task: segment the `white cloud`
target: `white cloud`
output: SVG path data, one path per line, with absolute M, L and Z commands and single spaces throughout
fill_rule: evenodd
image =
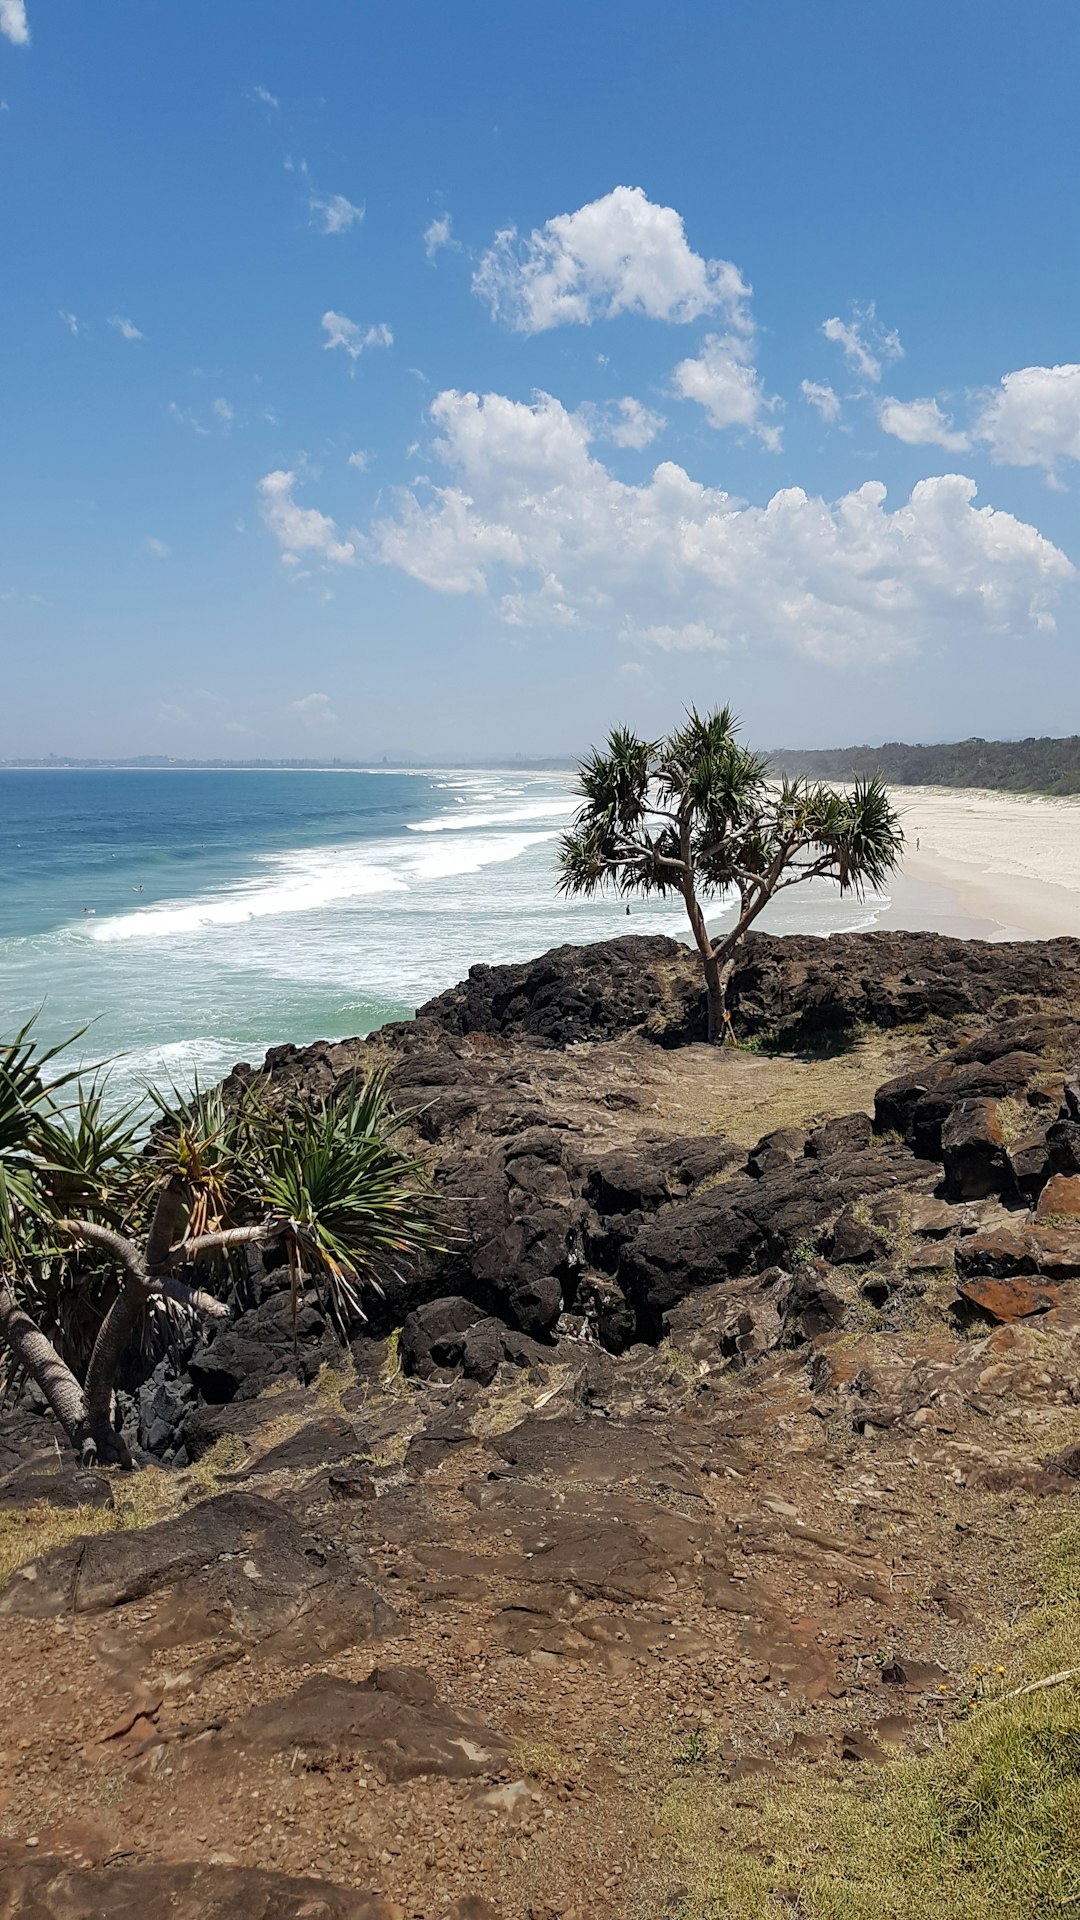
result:
M 58 315 L 73 336 L 78 336 L 83 328 L 83 324 L 73 312 L 60 309 Z
M 124 340 L 131 342 L 144 340 L 144 335 L 127 316 L 114 315 L 109 317 L 109 325 L 121 334 Z
M 448 213 L 433 218 L 424 232 L 423 237 L 426 255 L 429 261 L 433 261 L 439 251 L 445 249 L 460 250 L 460 246 L 452 232 L 452 219 Z
M 256 100 L 274 110 L 278 110 L 280 104 L 278 98 L 263 85 L 255 85 L 252 90 L 252 97 Z
M 752 361 L 752 339 L 742 334 L 720 336 L 710 334 L 705 338 L 699 358 L 680 361 L 674 372 L 675 387 L 681 396 L 701 404 L 713 428 L 740 427 L 754 433 L 770 451 L 780 451 L 781 429 L 768 423 L 767 416 L 780 404 L 776 398 L 766 395 L 761 378 Z
M 24 0 L 0 0 L 0 33 L 17 45 L 29 45 L 30 35 Z
M 292 471 L 276 470 L 264 476 L 259 483 L 262 515 L 265 523 L 281 548 L 283 560 L 290 566 L 296 565 L 301 555 L 310 555 L 328 564 L 351 565 L 356 557 L 356 549 L 351 541 L 341 539 L 333 519 L 315 509 L 300 507 L 292 496 L 298 478 Z
M 317 224 L 324 235 L 332 235 L 348 231 L 365 218 L 365 207 L 352 204 L 345 196 L 338 194 L 327 196 L 312 194 L 309 203 L 313 224 Z
M 369 451 L 362 449 L 357 449 L 348 455 L 348 465 L 359 471 L 367 471 L 371 463 L 371 455 Z
M 306 726 L 322 726 L 337 723 L 338 716 L 331 708 L 329 696 L 321 692 L 312 692 L 295 700 L 290 703 L 292 710 L 301 716 Z
M 834 315 L 823 322 L 822 331 L 829 341 L 840 346 L 850 366 L 859 376 L 876 384 L 881 379 L 883 361 L 900 359 L 904 352 L 897 330 L 886 330 L 877 317 L 875 303 L 871 302 L 864 307 L 854 306 L 851 323 L 846 323 Z
M 878 417 L 883 430 L 908 445 L 937 445 L 951 451 L 966 451 L 970 445 L 969 435 L 955 429 L 950 418 L 934 398 L 918 399 L 908 403 L 887 396 L 880 403 Z
M 171 556 L 171 549 L 166 542 L 154 536 L 149 536 L 143 542 L 144 550 L 149 554 L 158 559 L 165 559 Z
M 642 486 L 623 484 L 590 452 L 588 423 L 542 393 L 528 406 L 497 395 L 444 392 L 434 401 L 435 450 L 450 472 L 447 485 L 402 491 L 395 514 L 373 527 L 374 555 L 442 593 L 491 595 L 507 623 L 518 627 L 591 626 L 666 647 L 776 647 L 831 663 L 868 662 L 994 633 L 1023 634 L 1052 625 L 1052 602 L 1074 571 L 1068 559 L 1032 527 L 1006 513 L 974 506 L 975 482 L 957 474 L 920 481 L 907 501 L 888 511 L 885 486 L 871 481 L 832 504 L 792 487 L 780 491 L 763 507 L 740 505 L 722 491 L 699 484 L 675 463 L 663 462 Z
M 374 347 L 390 347 L 393 343 L 393 335 L 389 326 L 382 322 L 363 329 L 348 317 L 330 310 L 323 315 L 321 324 L 328 337 L 323 344 L 324 350 L 342 348 L 355 363 L 365 350 Z
M 994 462 L 1024 467 L 1041 466 L 1052 476 L 1061 460 L 1080 460 L 1080 365 L 1067 363 L 1051 367 L 1031 366 L 1004 375 L 998 388 L 986 395 L 973 435 L 989 447 Z
M 217 420 L 226 426 L 230 426 L 235 417 L 235 410 L 231 403 L 224 397 L 214 398 L 211 409 Z
M 804 379 L 801 383 L 801 391 L 807 402 L 817 410 L 824 422 L 832 423 L 839 417 L 841 404 L 838 396 L 830 385 Z
M 749 289 L 732 262 L 705 259 L 690 248 L 677 210 L 651 203 L 641 188 L 621 186 L 573 213 L 556 216 L 523 240 L 513 226 L 500 232 L 474 273 L 473 290 L 489 304 L 493 315 L 522 333 L 535 333 L 563 323 L 588 323 L 628 311 L 671 322 L 689 322 L 714 312 L 726 312 L 732 325 L 743 327 Z

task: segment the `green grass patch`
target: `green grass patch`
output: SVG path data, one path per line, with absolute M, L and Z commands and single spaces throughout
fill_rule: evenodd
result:
M 1018 1686 L 1080 1667 L 1080 1522 L 1073 1521 L 1044 1542 L 1038 1563 L 1039 1602 L 1014 1631 L 1002 1654 L 1003 1668 L 974 1676 L 965 1715 L 945 1728 L 941 1744 L 925 1757 L 901 1760 L 836 1779 L 779 1789 L 767 1781 L 741 1781 L 737 1789 L 685 1773 L 672 1787 L 664 1811 L 685 1895 L 673 1910 L 681 1920 L 925 1920 L 1041 1920 L 1080 1914 L 1080 1677 L 1009 1698 Z

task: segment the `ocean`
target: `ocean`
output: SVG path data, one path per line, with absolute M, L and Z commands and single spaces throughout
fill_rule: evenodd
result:
M 39 1008 L 38 1032 L 50 1040 L 88 1028 L 75 1053 L 86 1063 L 109 1061 L 111 1098 L 136 1098 L 150 1081 L 182 1087 L 214 1081 L 240 1059 L 257 1063 L 270 1045 L 360 1034 L 403 1017 L 479 963 L 522 961 L 562 942 L 588 942 L 627 932 L 688 935 L 680 904 L 607 901 L 567 902 L 556 893 L 555 854 L 576 806 L 570 774 L 470 771 L 114 770 L 0 770 L 0 1037 L 7 1037 Z M 771 931 L 828 933 L 872 924 L 885 899 L 844 900 L 828 882 L 787 892 L 760 923 Z

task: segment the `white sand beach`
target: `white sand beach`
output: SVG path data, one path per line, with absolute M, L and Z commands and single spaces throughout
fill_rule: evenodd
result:
M 890 882 L 891 905 L 876 922 L 883 928 L 920 929 L 993 940 L 1080 935 L 1080 799 L 1008 795 L 989 791 L 896 787 L 892 797 L 902 817 L 907 841 L 902 871 Z

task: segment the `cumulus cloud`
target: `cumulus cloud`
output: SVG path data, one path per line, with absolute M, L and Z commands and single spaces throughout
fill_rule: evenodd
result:
M 0 33 L 17 45 L 28 45 L 30 41 L 30 33 L 24 0 L 0 0 Z
M 432 262 L 439 252 L 446 249 L 459 250 L 459 244 L 452 234 L 452 219 L 448 213 L 433 218 L 425 230 L 423 237 L 427 259 Z
M 652 203 L 641 188 L 621 186 L 570 214 L 558 215 L 523 239 L 512 226 L 500 232 L 473 274 L 473 290 L 490 305 L 493 316 L 523 333 L 532 334 L 564 323 L 586 324 L 628 311 L 671 322 L 689 322 L 711 313 L 726 312 L 735 326 L 741 325 L 750 291 L 732 262 L 705 259 L 689 247 L 682 218 L 675 209 Z
M 822 332 L 829 341 L 840 346 L 849 365 L 862 378 L 876 384 L 882 378 L 883 362 L 903 358 L 903 349 L 896 329 L 887 330 L 878 319 L 874 301 L 864 307 L 854 306 L 850 323 L 833 316 L 823 321 Z
M 975 438 L 987 444 L 994 462 L 1025 467 L 1040 466 L 1052 476 L 1062 461 L 1080 460 L 1080 365 L 1067 363 L 1052 367 L 1032 366 L 1006 374 L 997 388 L 986 395 L 974 429 Z
M 958 474 L 920 481 L 908 500 L 888 510 L 884 485 L 870 481 L 833 504 L 789 487 L 758 508 L 694 481 L 679 465 L 664 461 L 641 486 L 622 483 L 590 451 L 588 423 L 543 393 L 530 406 L 504 398 L 449 391 L 434 401 L 435 450 L 448 472 L 447 484 L 402 491 L 395 512 L 372 528 L 375 557 L 444 593 L 489 595 L 511 626 L 593 626 L 668 648 L 778 647 L 833 664 L 881 661 L 932 644 L 1002 633 L 1019 635 L 1052 625 L 1054 599 L 1074 571 L 1067 557 L 1031 527 L 1006 513 L 975 505 L 976 483 Z M 286 475 L 273 477 L 287 496 L 291 482 Z
M 801 391 L 808 404 L 814 407 L 826 423 L 834 422 L 839 416 L 841 407 L 839 398 L 831 386 L 826 383 L 820 383 L 804 379 L 801 383 Z
M 109 325 L 121 334 L 123 339 L 130 342 L 143 340 L 144 336 L 140 329 L 128 317 L 120 315 L 114 315 L 109 317 Z
M 357 556 L 353 542 L 341 538 L 334 520 L 317 510 L 300 506 L 293 497 L 298 478 L 292 471 L 276 470 L 265 475 L 258 484 L 263 521 L 281 548 L 284 563 L 296 566 L 302 556 L 309 556 L 326 564 L 351 565 Z
M 963 451 L 970 447 L 969 435 L 955 429 L 951 419 L 933 398 L 918 399 L 910 402 L 903 402 L 887 396 L 881 402 L 877 413 L 883 430 L 908 445 L 937 445 L 951 451 Z
M 323 315 L 321 324 L 328 337 L 323 343 L 324 351 L 341 347 L 354 363 L 365 350 L 375 347 L 390 347 L 393 343 L 393 335 L 389 326 L 384 323 L 368 326 L 365 330 L 346 316 L 330 310 Z
M 766 394 L 760 375 L 753 364 L 751 338 L 746 334 L 735 333 L 723 336 L 707 335 L 699 357 L 682 360 L 673 372 L 676 389 L 682 397 L 696 401 L 704 409 L 710 425 L 718 429 L 737 427 L 754 433 L 770 451 L 779 451 L 782 437 L 780 428 L 767 420 L 780 401 Z
M 326 196 L 313 194 L 308 202 L 313 222 L 324 235 L 332 235 L 348 231 L 365 218 L 365 207 L 352 204 L 344 195 L 338 194 Z

